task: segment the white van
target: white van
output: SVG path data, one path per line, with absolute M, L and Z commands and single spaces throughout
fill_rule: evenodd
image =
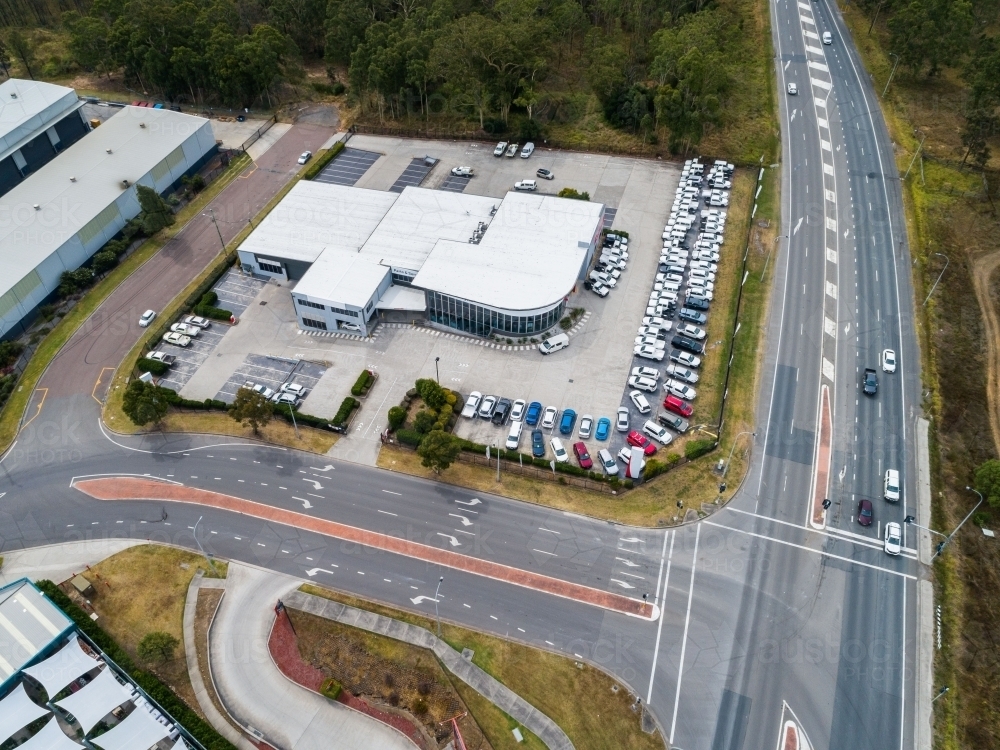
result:
M 888 501 L 895 502 L 899 501 L 901 494 L 901 490 L 899 480 L 899 471 L 890 469 L 885 472 L 884 483 L 884 498 Z
M 538 346 L 539 351 L 544 355 L 549 354 L 567 347 L 569 344 L 569 339 L 568 335 L 564 333 L 560 333 L 540 343 Z
M 512 421 L 506 441 L 505 446 L 507 450 L 514 450 L 518 449 L 520 439 L 523 427 L 523 421 Z

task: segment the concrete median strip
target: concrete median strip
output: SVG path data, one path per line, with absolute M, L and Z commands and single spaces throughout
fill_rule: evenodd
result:
M 229 495 L 148 478 L 120 476 L 73 481 L 74 488 L 98 500 L 148 500 L 189 503 L 233 512 L 309 531 L 504 582 L 654 622 L 661 614 L 657 606 L 635 599 L 415 542 L 275 507 Z

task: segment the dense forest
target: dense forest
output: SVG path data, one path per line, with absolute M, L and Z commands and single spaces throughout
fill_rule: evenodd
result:
M 724 122 L 730 98 L 744 96 L 747 61 L 766 61 L 766 5 L 764 0 L 3 0 L 0 23 L 12 28 L 0 57 L 32 74 L 30 27 L 50 27 L 68 36 L 67 53 L 74 67 L 106 78 L 121 77 L 128 86 L 175 102 L 273 105 L 286 84 L 303 80 L 303 67 L 323 63 L 336 90 L 343 84 L 364 116 L 385 120 L 407 118 L 464 120 L 494 132 L 515 127 L 525 137 L 535 137 L 545 122 L 566 117 L 567 99 L 582 91 L 598 100 L 606 123 L 652 141 L 665 132 L 674 148 L 689 147 Z M 757 70 L 755 95 L 764 102 L 768 94 Z

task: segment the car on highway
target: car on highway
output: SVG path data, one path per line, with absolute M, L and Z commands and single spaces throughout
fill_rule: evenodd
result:
M 656 445 L 651 442 L 648 438 L 638 431 L 632 431 L 629 432 L 626 438 L 627 443 L 632 446 L 638 447 L 643 449 L 645 455 L 649 456 L 654 454 L 657 449 Z
M 492 423 L 496 425 L 504 425 L 508 419 L 512 404 L 509 399 L 501 397 L 498 400 L 491 419 Z
M 550 170 L 543 168 L 539 168 L 536 172 L 536 176 L 545 179 L 550 180 L 554 180 L 554 173 Z
M 560 434 L 565 435 L 571 435 L 577 418 L 577 413 L 572 409 L 565 409 L 562 414 L 560 419 L 559 430 Z
M 655 392 L 657 388 L 657 379 L 633 375 L 629 377 L 627 382 L 629 387 L 648 392 Z
M 303 165 L 307 163 L 311 159 L 312 155 L 311 151 L 304 151 L 297 160 L 299 165 Z
M 533 430 L 531 434 L 532 442 L 532 456 L 538 458 L 544 457 L 545 453 L 545 446 L 543 434 L 540 430 Z
M 586 414 L 581 417 L 578 430 L 578 436 L 582 439 L 590 439 L 593 429 L 593 416 Z
M 883 485 L 884 495 L 885 500 L 892 502 L 898 502 L 900 498 L 900 487 L 899 474 L 898 470 L 892 469 L 888 469 L 885 473 Z
M 471 177 L 474 175 L 474 171 L 472 167 L 468 166 L 457 166 L 452 169 L 450 173 L 454 176 L 465 177 Z
M 178 322 L 170 325 L 170 330 L 187 336 L 191 338 L 195 338 L 199 336 L 202 329 L 196 326 Z
M 494 150 L 493 155 L 496 157 L 502 157 L 506 151 L 508 144 L 504 141 L 500 141 Z
M 630 418 L 629 410 L 625 407 L 619 407 L 616 414 L 616 429 L 620 432 L 628 432 L 629 428 Z
M 578 442 L 573 445 L 574 453 L 581 468 L 590 470 L 593 466 L 593 463 L 585 445 L 583 442 Z
M 211 322 L 207 319 L 203 317 L 191 315 L 187 315 L 183 320 L 183 323 L 190 326 L 195 326 L 202 329 L 207 329 L 211 326 Z
M 598 460 L 606 474 L 609 476 L 617 476 L 619 472 L 619 468 L 612 455 L 611 452 L 606 449 L 601 449 L 598 453 Z
M 688 430 L 690 425 L 688 421 L 678 415 L 670 413 L 662 413 L 657 416 L 657 420 L 662 424 L 672 429 L 677 433 L 682 434 Z
M 601 417 L 598 421 L 594 435 L 594 439 L 600 441 L 604 441 L 608 439 L 611 426 L 611 423 L 609 419 L 605 417 Z
M 872 525 L 873 519 L 873 505 L 870 500 L 863 498 L 859 500 L 858 511 L 858 523 L 862 526 L 868 526 Z
M 699 375 L 689 369 L 678 364 L 670 363 L 665 369 L 665 373 L 676 379 L 692 384 L 699 382 Z
M 162 340 L 167 343 L 181 347 L 188 347 L 191 342 L 191 338 L 180 333 L 169 331 L 163 335 Z
M 673 349 L 670 353 L 670 361 L 679 364 L 685 365 L 692 368 L 698 368 L 701 363 L 701 359 L 697 356 L 685 351 L 677 349 Z
M 533 191 L 537 189 L 537 184 L 535 180 L 520 180 L 514 184 L 514 189 L 517 191 Z
M 150 309 L 146 311 L 140 316 L 139 323 L 140 327 L 148 327 L 150 323 L 154 320 L 157 314 L 155 311 Z
M 899 523 L 895 522 L 888 522 L 886 526 L 884 534 L 884 549 L 887 554 L 892 555 L 899 555 L 901 551 L 901 527 Z
M 882 351 L 881 362 L 882 370 L 887 373 L 894 373 L 896 370 L 896 355 L 893 349 L 886 349 Z
M 693 413 L 693 407 L 688 403 L 674 395 L 668 395 L 665 399 L 663 403 L 664 408 L 685 418 L 690 418 Z
M 878 383 L 877 372 L 871 368 L 865 368 L 863 376 L 863 392 L 865 395 L 872 396 L 876 395 L 878 388 Z
M 822 37 L 822 41 L 824 45 L 832 45 L 833 39 L 831 32 L 823 32 Z
M 631 460 L 631 448 L 628 446 L 623 446 L 618 455 L 619 460 L 620 460 L 628 466 Z M 646 462 L 643 458 L 640 462 L 640 473 L 645 468 Z
M 630 374 L 634 377 L 642 377 L 651 379 L 655 381 L 659 379 L 660 375 L 659 371 L 654 368 L 641 366 L 639 367 L 633 367 Z
M 475 417 L 480 403 L 482 399 L 482 394 L 476 390 L 470 393 L 461 412 L 461 416 L 470 419 Z
M 659 361 L 663 360 L 665 353 L 664 348 L 648 345 L 634 346 L 634 355 L 641 358 Z
M 787 85 L 787 93 L 790 95 L 797 95 L 798 91 L 797 86 L 795 82 L 789 82 Z
M 478 409 L 478 417 L 485 419 L 491 419 L 497 402 L 497 397 L 492 395 L 486 395 L 483 398 Z
M 529 404 L 525 415 L 525 421 L 529 426 L 533 426 L 537 425 L 543 410 L 543 405 L 539 402 L 536 401 Z
M 633 390 L 628 393 L 629 398 L 637 410 L 642 414 L 647 414 L 652 410 L 648 400 L 646 398 L 639 390 Z
M 151 351 L 145 355 L 145 358 L 154 361 L 161 362 L 168 366 L 172 365 L 176 359 L 174 356 L 160 351 Z
M 552 437 L 550 440 L 550 446 L 554 454 L 555 462 L 562 463 L 568 462 L 569 458 L 561 440 L 557 437 Z
M 530 157 L 533 153 L 535 149 L 534 143 L 529 141 L 522 147 L 521 152 L 521 158 L 526 159 Z
M 556 415 L 558 410 L 553 405 L 545 408 L 541 423 L 542 429 L 550 429 L 554 427 Z
M 510 417 L 510 421 L 521 421 L 524 419 L 524 415 L 527 404 L 524 399 L 518 399 L 513 402 Z

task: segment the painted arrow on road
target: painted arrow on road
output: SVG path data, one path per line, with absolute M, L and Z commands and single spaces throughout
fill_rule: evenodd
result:
M 314 467 L 309 467 L 311 470 L 321 472 L 327 472 L 335 469 L 334 465 L 328 465 L 321 469 Z
M 635 587 L 627 582 L 621 581 L 617 579 L 610 579 L 611 582 L 613 582 L 626 589 L 634 589 Z
M 473 498 L 468 501 L 456 500 L 455 503 L 470 506 L 474 506 L 482 503 L 478 498 Z
M 468 517 L 458 514 L 450 513 L 448 516 L 458 518 L 463 526 L 469 526 L 473 525 L 473 521 L 471 521 Z
M 461 546 L 460 542 L 454 536 L 438 532 L 437 535 L 445 538 L 449 540 L 450 545 L 454 547 Z
M 301 479 L 313 485 L 316 490 L 324 489 L 319 481 L 313 479 L 303 478 Z
M 320 568 L 313 568 L 305 571 L 309 577 L 313 577 L 319 573 L 334 574 L 334 571 Z M 333 567 L 339 567 L 334 565 Z
M 431 597 L 421 595 L 416 597 L 412 597 L 410 600 L 413 604 L 418 605 L 425 601 L 437 603 L 438 600 L 432 597 Z
M 303 509 L 308 509 L 313 507 L 310 501 L 306 499 L 294 496 L 293 495 L 293 499 L 294 499 L 303 503 Z

